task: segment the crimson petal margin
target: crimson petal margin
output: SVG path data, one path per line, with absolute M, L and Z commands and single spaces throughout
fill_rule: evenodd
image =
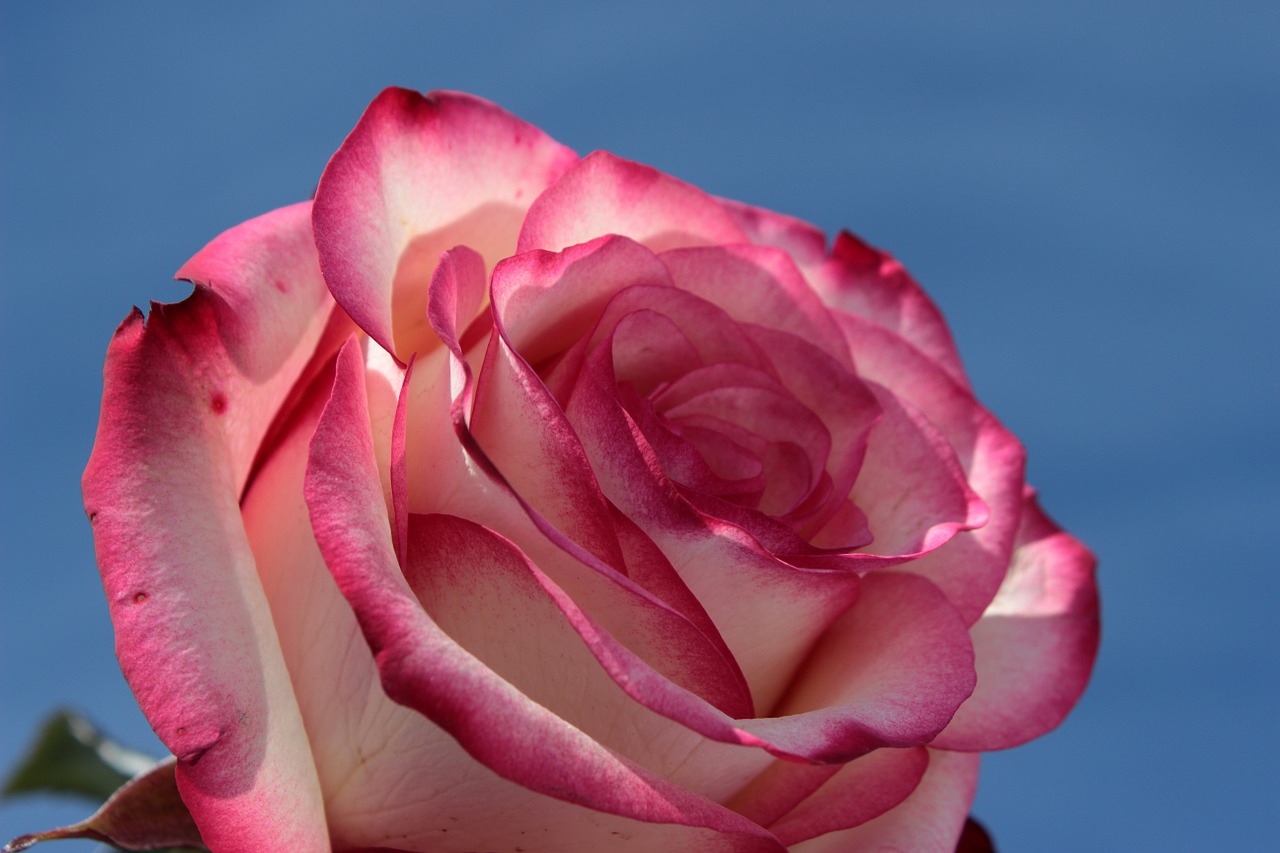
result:
M 101 423 L 83 483 L 86 512 L 94 526 L 95 546 L 114 625 L 121 668 L 154 730 L 178 760 L 176 782 L 206 841 L 218 851 L 255 851 L 268 848 L 323 849 L 328 843 L 315 768 L 240 515 L 238 500 L 269 422 L 307 362 L 328 316 L 329 303 L 314 255 L 307 203 L 254 219 L 221 235 L 183 267 L 179 275 L 197 283 L 193 296 L 178 305 L 154 305 L 146 322 L 136 309 L 118 328 L 107 353 Z M 285 817 L 271 822 L 254 817 L 262 813 Z
M 451 733 L 476 760 L 505 778 L 550 797 L 627 818 L 688 828 L 681 839 L 689 850 L 782 851 L 772 835 L 755 824 L 650 773 L 606 749 L 518 691 L 451 640 L 429 617 L 398 569 L 374 454 L 358 348 L 353 340 L 339 354 L 333 392 L 312 441 L 305 491 L 318 544 L 337 583 L 352 607 L 376 659 L 384 688 L 392 699 L 419 711 Z

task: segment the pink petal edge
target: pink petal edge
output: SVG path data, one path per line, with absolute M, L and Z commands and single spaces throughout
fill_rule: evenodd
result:
M 120 665 L 150 723 L 178 761 L 176 773 L 180 791 L 207 842 L 219 851 L 254 851 L 282 843 L 300 849 L 323 849 L 328 843 L 320 794 L 310 751 L 241 520 L 238 501 L 272 417 L 308 361 L 329 313 L 310 238 L 309 204 L 273 211 L 227 232 L 199 253 L 179 274 L 198 282 L 192 298 L 175 305 L 154 305 L 146 322 L 137 310 L 118 328 L 107 353 L 100 428 L 83 483 L 86 510 L 94 527 L 95 547 L 115 628 Z M 254 815 L 285 816 L 270 823 Z

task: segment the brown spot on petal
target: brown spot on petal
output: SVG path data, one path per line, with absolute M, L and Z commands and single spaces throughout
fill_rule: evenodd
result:
M 147 599 L 147 593 L 140 591 L 134 595 L 133 600 L 136 603 L 144 603 Z

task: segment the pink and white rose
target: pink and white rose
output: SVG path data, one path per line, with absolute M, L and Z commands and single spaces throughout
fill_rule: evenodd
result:
M 975 398 L 940 312 L 896 260 L 844 232 L 834 240 L 790 217 L 712 197 L 659 171 L 599 151 L 582 159 L 532 126 L 473 96 L 388 89 L 373 102 L 324 172 L 314 199 L 264 215 L 221 234 L 177 273 L 196 287 L 188 300 L 128 316 L 107 351 L 102 419 L 83 487 L 123 669 L 149 722 L 177 759 L 177 788 L 211 851 L 952 851 L 967 821 L 981 752 L 1017 745 L 1056 727 L 1082 693 L 1099 635 L 1093 556 L 1042 513 L 1024 479 L 1022 446 Z

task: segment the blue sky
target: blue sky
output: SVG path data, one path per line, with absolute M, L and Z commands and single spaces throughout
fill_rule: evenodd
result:
M 132 305 L 186 296 L 171 273 L 217 232 L 256 214 L 309 196 L 329 155 L 381 87 L 459 88 L 493 99 L 583 153 L 601 147 L 660 168 L 714 192 L 791 213 L 832 231 L 845 226 L 900 256 L 945 310 L 980 395 L 1029 447 L 1031 476 L 1050 512 L 1100 554 L 1104 641 L 1094 682 L 1070 721 L 1039 743 L 987 759 L 976 811 L 1009 851 L 1263 849 L 1280 792 L 1278 577 L 1273 547 L 1280 492 L 1280 334 L 1280 8 L 1273 3 L 912 3 L 877 11 L 834 2 L 790 9 L 771 3 L 538 4 L 306 3 L 0 4 L 0 685 L 0 767 L 11 767 L 41 716 L 57 704 L 81 707 L 127 744 L 159 749 L 119 675 L 77 486 L 96 424 L 102 355 L 111 332 Z M 31 801 L 0 805 L 0 837 L 78 817 L 80 805 Z

